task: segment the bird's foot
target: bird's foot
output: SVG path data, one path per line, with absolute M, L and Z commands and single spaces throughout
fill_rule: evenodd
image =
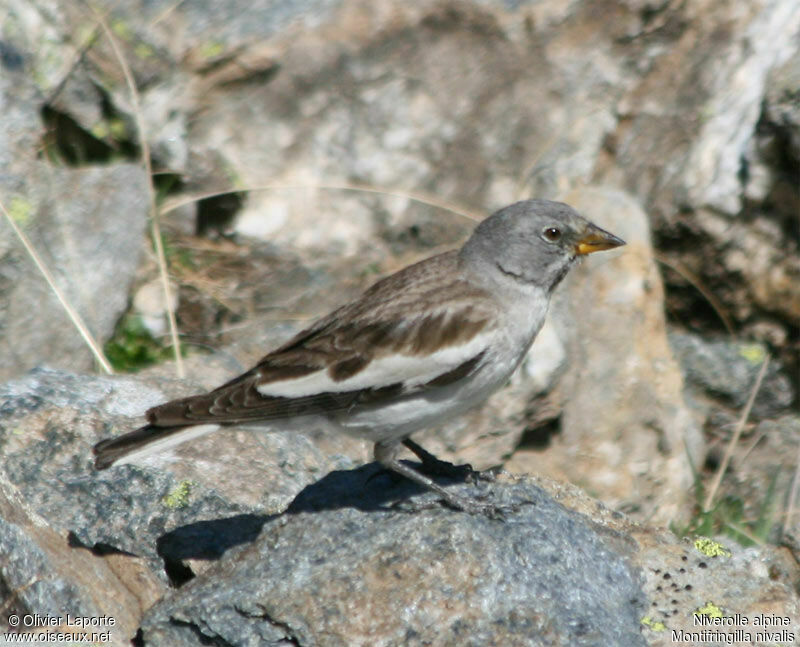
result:
M 415 454 L 421 460 L 421 467 L 419 471 L 429 476 L 440 476 L 473 483 L 481 481 L 492 481 L 496 480 L 496 475 L 490 471 L 477 471 L 469 464 L 462 464 L 458 465 L 437 458 L 412 440 L 406 438 L 402 443 Z
M 446 508 L 476 516 L 482 516 L 495 521 L 507 521 L 509 517 L 517 513 L 523 505 L 534 505 L 533 501 L 527 501 L 503 505 L 483 500 L 481 496 L 473 497 L 460 496 L 448 491 L 445 495 L 439 492 L 440 498 L 421 501 L 400 500 L 395 502 L 391 505 L 391 509 L 402 510 L 409 513 L 416 513 L 427 510 Z

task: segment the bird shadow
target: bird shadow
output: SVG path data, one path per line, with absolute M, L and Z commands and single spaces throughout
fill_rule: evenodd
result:
M 265 524 L 279 516 L 351 508 L 367 512 L 394 510 L 401 504 L 420 494 L 427 492 L 424 488 L 387 470 L 377 463 L 371 463 L 352 470 L 338 470 L 331 472 L 321 479 L 305 487 L 281 514 L 263 514 L 246 513 L 222 518 L 199 521 L 178 527 L 160 537 L 157 541 L 157 551 L 164 561 L 173 583 L 180 584 L 182 579 L 190 579 L 191 575 L 181 576 L 181 569 L 186 560 L 217 560 L 229 550 L 249 544 L 256 540 Z M 437 481 L 444 485 L 455 483 L 458 479 L 439 477 Z M 408 464 L 418 468 L 418 464 L 408 461 Z
M 352 508 L 367 512 L 391 509 L 398 504 L 428 490 L 386 469 L 377 462 L 373 462 L 352 470 L 335 470 L 314 483 L 306 486 L 286 509 L 286 514 L 295 514 L 319 511 Z M 411 461 L 403 461 L 416 469 L 420 468 L 419 464 Z M 455 482 L 453 479 L 437 478 L 443 484 Z
M 199 521 L 178 527 L 160 536 L 156 544 L 157 552 L 167 565 L 193 559 L 202 560 L 217 560 L 230 549 L 251 543 L 257 538 L 265 524 L 280 515 L 265 515 L 246 513 L 223 518 Z

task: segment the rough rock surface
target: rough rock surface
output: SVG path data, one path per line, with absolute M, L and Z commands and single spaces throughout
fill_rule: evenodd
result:
M 502 479 L 479 493 L 499 503 L 520 505 L 504 522 L 459 514 L 431 504 L 431 495 L 416 496 L 394 509 L 384 497 L 365 496 L 352 488 L 354 473 L 339 473 L 305 490 L 284 515 L 267 523 L 254 545 L 227 556 L 215 567 L 151 609 L 143 620 L 144 645 L 252 644 L 347 645 L 664 645 L 671 644 L 672 631 L 697 631 L 692 614 L 712 601 L 727 615 L 738 613 L 752 618 L 759 613 L 792 618 L 789 630 L 797 636 L 799 603 L 789 582 L 797 570 L 782 555 L 756 549 L 725 557 L 709 557 L 669 533 L 640 528 L 570 488 L 543 481 Z
M 3 31 L 0 42 L 0 110 L 4 116 L 0 128 L 0 190 L 4 207 L 29 239 L 64 294 L 83 319 L 90 331 L 101 343 L 110 336 L 118 319 L 127 307 L 128 296 L 144 245 L 144 234 L 147 223 L 147 177 L 141 167 L 121 161 L 112 165 L 83 168 L 70 168 L 41 159 L 52 152 L 58 133 L 47 134 L 44 119 L 45 98 L 65 82 L 71 66 L 78 58 L 76 49 L 63 35 L 47 8 L 13 0 L 0 8 Z M 89 370 L 96 366 L 90 352 L 4 217 L 0 219 L 0 379 L 9 379 L 43 363 L 75 370 Z
M 141 255 L 147 218 L 146 176 L 140 167 L 129 164 L 85 169 L 58 168 L 34 162 L 9 197 L 18 222 L 55 278 L 56 283 L 83 319 L 95 339 L 102 341 L 111 336 L 118 319 L 127 307 L 128 295 Z M 5 220 L 0 220 L 0 355 L 0 378 L 8 379 L 42 364 L 77 370 L 90 370 L 95 364 L 93 357 L 49 286 L 21 245 Z M 11 187 L 13 182 L 4 181 L 4 187 Z
M 143 621 L 145 645 L 199 645 L 202 638 L 229 644 L 372 645 L 608 645 L 645 645 L 638 623 L 646 609 L 639 576 L 626 557 L 632 547 L 619 533 L 606 532 L 557 504 L 539 490 L 526 485 L 500 487 L 488 494 L 504 504 L 520 503 L 521 508 L 504 522 L 460 514 L 440 507 L 412 512 L 387 508 L 384 500 L 353 493 L 357 473 L 333 474 L 298 497 L 287 514 L 266 527 L 256 543 L 153 609 Z M 431 500 L 426 495 L 405 506 Z
M 67 534 L 41 516 L 39 507 L 10 482 L 5 475 L 0 480 L 0 545 L 4 557 L 0 575 L 0 593 L 3 603 L 0 619 L 4 631 L 11 626 L 8 619 L 13 614 L 22 617 L 34 614 L 63 618 L 59 627 L 47 627 L 67 633 L 80 634 L 80 628 L 69 627 L 66 611 L 74 617 L 98 618 L 106 615 L 114 618 L 113 645 L 123 645 L 125 638 L 135 635 L 142 613 L 165 594 L 165 585 L 147 567 L 142 560 L 129 555 L 110 554 L 102 559 L 70 541 Z
M 797 618 L 800 608 L 791 584 L 798 576 L 796 565 L 771 548 L 746 552 L 731 560 L 705 558 L 669 532 L 636 525 L 572 487 L 547 480 L 516 479 L 504 474 L 494 483 L 445 485 L 511 507 L 502 522 L 444 509 L 435 497 L 371 464 L 352 471 L 350 462 L 334 455 L 323 460 L 308 440 L 293 434 L 275 434 L 286 442 L 267 446 L 255 471 L 230 459 L 246 447 L 238 444 L 237 432 L 219 435 L 193 459 L 179 449 L 180 461 L 159 459 L 148 465 L 118 467 L 99 474 L 90 467 L 90 446 L 154 400 L 172 396 L 187 385 L 163 379 L 84 377 L 40 369 L 0 390 L 0 445 L 5 473 L 0 483 L 0 543 L 15 558 L 0 563 L 0 590 L 5 591 L 4 613 L 64 613 L 116 617 L 115 644 L 122 645 L 141 628 L 144 645 L 198 645 L 209 639 L 235 644 L 362 644 L 366 645 L 433 644 L 608 645 L 667 644 L 672 630 L 691 630 L 693 613 L 711 601 L 728 615 L 761 613 Z M 246 461 L 253 461 L 252 433 L 248 431 Z M 184 586 L 168 595 L 168 584 Z M 159 598 L 142 621 L 139 615 Z
M 796 242 L 786 238 L 798 201 L 794 124 L 800 9 L 794 0 L 759 0 L 743 6 L 699 0 L 682 3 L 619 2 L 598 13 L 591 2 L 448 3 L 435 0 L 405 4 L 359 1 L 223 3 L 214 6 L 157 2 L 108 3 L 114 31 L 141 87 L 143 115 L 152 148 L 163 167 L 183 174 L 190 189 L 261 188 L 248 194 L 234 227 L 284 245 L 356 253 L 380 240 L 385 246 L 454 241 L 460 227 L 411 197 L 493 208 L 523 196 L 559 197 L 589 182 L 621 187 L 645 205 L 666 244 L 669 262 L 685 267 L 719 293 L 745 329 L 763 337 L 765 323 L 786 330 L 786 322 L 798 320 Z M 73 118 L 106 145 L 113 144 L 114 123 L 132 131 L 128 88 L 106 38 L 96 38 L 81 58 L 93 16 L 82 4 L 10 1 L 7 67 L 25 72 L 26 65 L 48 94 L 49 104 Z M 60 28 L 79 37 L 61 38 L 65 52 L 54 56 Z M 103 100 L 113 105 L 113 119 L 103 112 Z M 696 295 L 681 307 L 689 317 Z M 679 275 L 668 275 L 673 285 L 685 287 Z M 343 191 L 365 186 L 379 193 Z
M 740 409 L 745 405 L 755 385 L 756 378 L 767 353 L 763 346 L 751 343 L 735 342 L 727 340 L 705 340 L 697 335 L 676 332 L 669 334 L 669 342 L 685 373 L 687 382 L 708 397 L 718 399 L 730 406 Z M 793 385 L 779 363 L 772 360 L 753 404 L 752 417 L 756 419 L 774 417 L 786 411 L 796 399 Z
M 220 554 L 233 545 L 253 538 L 268 515 L 282 510 L 302 488 L 331 470 L 352 467 L 353 461 L 338 449 L 336 437 L 328 440 L 329 453 L 322 453 L 307 437 L 294 434 L 258 434 L 232 431 L 222 432 L 177 451 L 179 455 L 154 458 L 151 464 L 140 467 L 122 466 L 97 473 L 92 466 L 91 446 L 104 437 L 136 427 L 145 408 L 185 392 L 186 385 L 169 379 L 144 383 L 132 378 L 75 376 L 61 371 L 39 370 L 0 388 L 0 448 L 3 458 L 3 473 L 31 508 L 65 538 L 69 535 L 76 544 L 89 548 L 106 547 L 144 558 L 152 572 L 166 581 L 163 561 L 202 560 Z M 186 527 L 193 547 L 187 554 L 183 534 L 164 536 L 178 527 Z M 170 546 L 180 546 L 180 554 L 171 554 Z

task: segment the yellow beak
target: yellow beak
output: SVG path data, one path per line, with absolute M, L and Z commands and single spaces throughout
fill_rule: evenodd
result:
M 576 243 L 575 249 L 576 255 L 584 255 L 595 252 L 611 249 L 619 246 L 626 245 L 625 241 L 610 233 L 590 223 L 583 234 Z

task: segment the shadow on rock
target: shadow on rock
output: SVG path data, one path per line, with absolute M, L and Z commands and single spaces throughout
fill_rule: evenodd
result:
M 285 511 L 290 514 L 347 508 L 352 508 L 367 512 L 372 511 L 385 510 L 414 496 L 426 492 L 426 489 L 382 467 L 377 463 L 371 463 L 356 469 L 332 471 L 321 479 L 303 489 Z M 435 478 L 437 482 L 444 485 L 459 482 L 455 479 Z M 419 464 L 408 461 L 409 465 L 419 469 Z
M 285 514 L 315 513 L 350 509 L 366 512 L 390 511 L 406 501 L 413 507 L 411 499 L 427 493 L 425 489 L 383 468 L 376 462 L 356 469 L 334 471 L 302 490 L 286 510 Z M 253 544 L 266 524 L 281 515 L 243 513 L 235 515 L 188 523 L 160 536 L 156 542 L 156 552 L 163 562 L 164 571 L 171 584 L 180 587 L 198 574 L 192 561 L 217 561 L 233 549 Z M 441 478 L 438 482 L 454 485 L 458 480 Z
M 233 547 L 251 543 L 256 539 L 265 523 L 277 515 L 240 514 L 230 517 L 201 521 L 182 526 L 162 535 L 157 541 L 157 551 L 165 560 L 178 561 L 193 559 L 216 560 Z

